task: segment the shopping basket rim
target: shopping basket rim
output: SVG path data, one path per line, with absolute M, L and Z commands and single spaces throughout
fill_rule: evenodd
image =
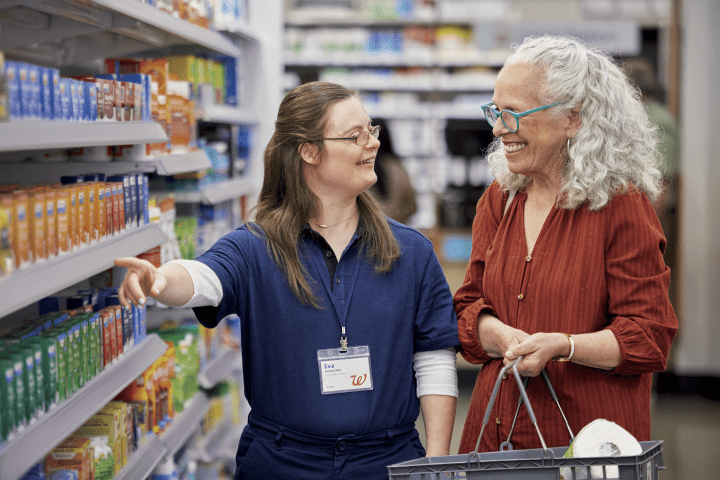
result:
M 605 463 L 612 464 L 625 458 L 625 463 L 642 463 L 661 452 L 663 440 L 639 441 L 643 451 L 636 455 L 624 455 L 612 457 L 563 457 L 569 447 L 550 447 L 546 452 L 543 448 L 517 450 L 486 452 L 477 453 L 473 452 L 455 455 L 428 457 L 411 460 L 388 466 L 389 469 L 405 467 L 439 465 L 444 463 L 460 465 L 465 464 L 469 466 L 489 462 L 515 461 L 550 462 L 552 467 L 577 466 L 585 466 L 590 462 L 601 464 Z M 629 462 L 633 458 L 636 462 Z

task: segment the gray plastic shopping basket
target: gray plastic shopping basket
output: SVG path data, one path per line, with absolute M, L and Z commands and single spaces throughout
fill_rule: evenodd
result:
M 642 454 L 631 456 L 571 458 L 563 458 L 568 447 L 561 447 L 477 453 L 478 446 L 472 453 L 461 455 L 422 458 L 388 466 L 390 480 L 463 480 L 467 479 L 496 480 L 572 480 L 599 479 L 638 480 L 658 480 L 658 471 L 664 469 L 661 441 L 641 441 Z M 516 366 L 522 360 L 521 356 L 512 363 L 504 367 L 499 374 L 488 404 L 479 438 L 481 437 L 488 420 L 502 378 L 511 367 L 530 418 L 537 431 L 543 446 L 545 445 Z

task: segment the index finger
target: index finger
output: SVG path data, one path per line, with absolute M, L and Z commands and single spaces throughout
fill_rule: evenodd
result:
M 141 268 L 144 264 L 145 260 L 142 260 L 135 257 L 126 257 L 122 258 L 118 258 L 114 260 L 115 267 L 116 266 L 130 269 L 131 268 Z

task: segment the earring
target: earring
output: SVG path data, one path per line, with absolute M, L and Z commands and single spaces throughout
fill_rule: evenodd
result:
M 568 153 L 570 149 L 570 142 L 571 138 L 569 136 L 567 139 L 567 149 Z

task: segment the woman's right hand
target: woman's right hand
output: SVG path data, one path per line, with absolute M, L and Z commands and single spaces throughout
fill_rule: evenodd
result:
M 531 335 L 521 330 L 508 326 L 497 318 L 487 313 L 480 314 L 478 325 L 478 333 L 482 347 L 489 356 L 495 358 L 502 358 L 508 350 L 522 342 Z
M 139 308 L 143 308 L 147 296 L 157 297 L 164 291 L 167 286 L 167 280 L 164 273 L 147 261 L 132 257 L 120 258 L 114 261 L 115 266 L 126 268 L 127 270 L 121 286 L 119 290 L 119 297 L 121 305 L 126 308 L 130 308 L 131 303 L 135 305 Z

